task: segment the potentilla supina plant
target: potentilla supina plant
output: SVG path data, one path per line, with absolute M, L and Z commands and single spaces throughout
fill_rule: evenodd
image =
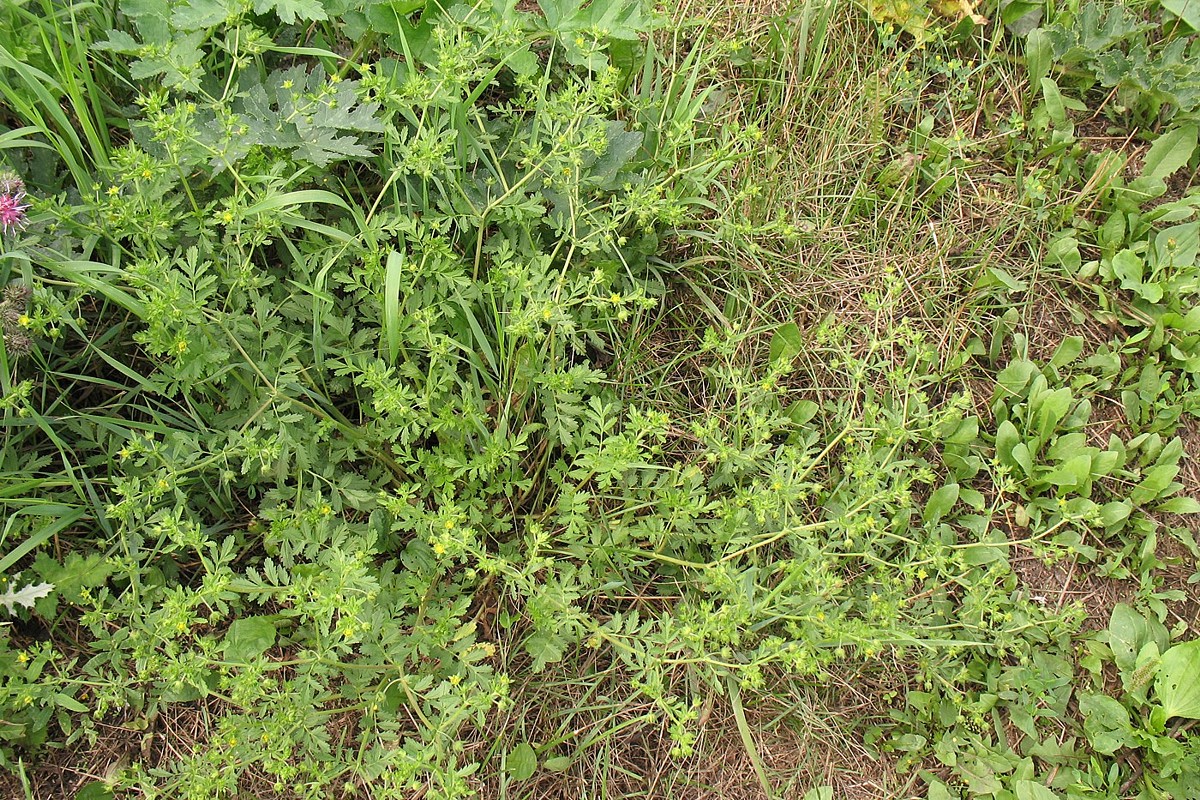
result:
M 0 172 L 0 229 L 3 233 L 8 234 L 24 226 L 26 222 L 26 212 L 30 205 L 22 201 L 26 198 L 25 185 L 21 178 L 11 171 Z

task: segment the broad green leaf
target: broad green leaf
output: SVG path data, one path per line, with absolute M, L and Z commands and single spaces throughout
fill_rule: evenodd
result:
M 924 736 L 913 733 L 907 733 L 894 736 L 891 741 L 891 746 L 898 750 L 906 752 L 915 752 L 920 750 L 928 744 L 928 739 Z
M 1160 0 L 1161 7 L 1185 22 L 1193 31 L 1200 31 L 1200 0 Z
M 1156 459 L 1156 463 L 1160 465 L 1178 465 L 1184 454 L 1183 440 L 1179 437 L 1174 437 L 1163 446 Z M 1154 396 L 1157 396 L 1158 391 L 1157 389 Z
M 995 444 L 997 459 L 1003 464 L 1011 468 L 1017 464 L 1013 456 L 1013 450 L 1021 441 L 1020 433 L 1011 421 L 1006 420 L 998 427 Z
M 1135 288 L 1136 294 L 1143 299 L 1151 303 L 1157 303 L 1161 301 L 1165 294 L 1165 289 L 1162 283 L 1155 282 L 1146 282 Z
M 1136 290 L 1141 286 L 1144 275 L 1144 262 L 1138 255 L 1131 250 L 1127 249 L 1119 252 L 1112 259 L 1111 263 L 1114 276 L 1121 281 L 1121 288 L 1129 290 Z
M 991 529 L 980 542 L 971 544 L 963 548 L 963 555 L 965 563 L 976 566 L 1007 560 L 1009 552 L 1009 542 L 1003 533 L 996 529 Z
M 1195 514 L 1200 513 L 1200 500 L 1190 496 L 1179 496 L 1166 501 L 1155 508 L 1156 511 L 1167 513 L 1180 514 Z
M 769 354 L 769 361 L 774 362 L 781 360 L 791 361 L 804 351 L 804 340 L 798 325 L 793 322 L 787 322 L 777 327 L 771 339 Z
M 1082 258 L 1079 247 L 1079 242 L 1075 237 L 1067 236 L 1061 236 L 1050 243 L 1047 249 L 1047 263 L 1063 266 L 1068 274 L 1076 274 L 1082 266 Z
M 803 800 L 833 800 L 834 796 L 834 790 L 832 786 L 825 785 L 823 786 L 814 787 L 804 794 Z
M 1100 507 L 1100 522 L 1106 528 L 1110 528 L 1123 522 L 1129 517 L 1132 511 L 1132 505 L 1126 501 L 1112 501 Z
M 330 81 L 320 64 L 310 69 L 298 65 L 270 73 L 267 77 L 248 80 L 233 105 L 242 125 L 231 130 L 231 126 L 212 126 L 201 130 L 201 137 L 214 153 L 209 163 L 218 170 L 231 168 L 257 146 L 290 150 L 296 159 L 323 168 L 334 161 L 371 156 L 372 150 L 360 141 L 360 134 L 381 132 L 384 125 L 374 116 L 380 104 L 362 101 L 356 80 Z M 330 192 L 319 190 L 293 192 L 287 197 L 312 196 L 311 202 L 326 202 L 345 207 L 345 202 Z M 307 99 L 315 96 L 323 99 L 315 103 Z
M 1064 338 L 1050 360 L 1051 366 L 1060 367 L 1067 365 L 1077 359 L 1081 354 L 1084 348 L 1084 339 L 1080 336 L 1072 335 Z
M 958 800 L 958 795 L 952 793 L 944 783 L 938 780 L 932 780 L 929 786 L 928 793 L 928 800 Z
M 1028 283 L 1020 280 L 1007 271 L 997 267 L 989 267 L 976 285 L 979 289 L 994 286 L 1002 286 L 1010 291 L 1019 292 L 1028 290 Z M 990 276 L 990 281 L 984 279 Z
M 1052 45 L 1045 31 L 1041 29 L 1031 31 L 1025 41 L 1025 55 L 1029 86 L 1039 86 L 1042 79 L 1047 76 L 1052 65 L 1053 55 Z
M 1034 469 L 1034 464 L 1031 450 L 1026 442 L 1021 442 L 1012 448 L 1012 459 L 1022 470 L 1025 476 L 1032 476 Z
M 797 400 L 788 407 L 787 414 L 788 418 L 796 425 L 801 426 L 813 419 L 819 411 L 819 406 L 816 402 L 809 400 Z
M 1190 267 L 1196 264 L 1198 253 L 1200 253 L 1200 222 L 1191 222 L 1167 228 L 1157 233 L 1154 240 L 1154 265 L 1156 269 Z
M 1148 645 L 1154 644 L 1153 653 L 1154 658 L 1165 649 L 1169 641 L 1169 635 L 1166 629 L 1156 618 L 1143 616 L 1126 604 L 1118 603 L 1113 608 L 1107 630 L 1107 639 L 1115 661 L 1124 676 L 1132 673 L 1139 667 L 1139 657 L 1145 658 L 1150 652 Z
M 591 165 L 589 179 L 595 185 L 602 189 L 616 189 L 624 179 L 620 174 L 626 170 L 644 142 L 645 136 L 644 131 L 628 131 L 623 122 L 613 121 L 607 124 L 606 132 L 607 144 L 603 154 Z
M 88 707 L 74 698 L 64 693 L 55 693 L 54 698 L 55 704 L 60 707 L 76 713 L 85 713 L 89 711 Z
M 395 363 L 400 349 L 401 337 L 400 293 L 405 257 L 399 252 L 394 250 L 387 256 L 384 286 L 384 328 L 389 363 Z
M 1037 737 L 1037 725 L 1035 719 L 1029 710 L 1018 705 L 1013 705 L 1008 708 L 1008 715 L 1014 726 L 1016 727 L 1028 736 L 1033 737 Z
M 1069 388 L 1064 387 L 1059 389 L 1042 394 L 1036 401 L 1037 427 L 1038 444 L 1046 442 L 1070 409 L 1073 397 Z
M 977 490 L 969 488 L 962 488 L 960 491 L 960 500 L 973 509 L 980 512 L 985 508 L 987 502 L 983 493 Z
M 131 54 L 137 53 L 143 46 L 131 35 L 125 31 L 112 30 L 107 32 L 107 39 L 92 44 L 92 50 L 113 51 L 118 53 Z
M 425 8 L 428 4 L 428 0 L 384 0 L 375 4 L 389 14 L 393 14 L 402 17 L 406 17 L 421 9 Z
M 1110 613 L 1110 621 L 1107 629 L 1108 641 L 1118 668 L 1124 671 L 1132 671 L 1136 665 L 1136 656 L 1147 640 L 1146 619 L 1125 603 L 1117 603 Z
M 1031 380 L 1038 374 L 1037 367 L 1029 360 L 1018 360 L 1010 363 L 997 375 L 997 382 L 1000 388 L 1004 390 L 1009 396 L 1021 396 Z
M 547 759 L 542 766 L 547 770 L 553 772 L 562 772 L 568 770 L 573 763 L 573 759 L 568 756 L 560 756 Z
M 1093 454 L 1093 458 L 1091 471 L 1094 476 L 1104 477 L 1110 475 L 1122 461 L 1122 454 L 1113 450 L 1104 450 Z
M 948 513 L 958 500 L 960 492 L 960 487 L 958 483 L 952 483 L 941 487 L 933 492 L 924 509 L 923 518 L 925 522 L 932 525 L 937 523 Z
M 1175 464 L 1161 464 L 1148 470 L 1143 480 L 1134 488 L 1130 494 L 1131 501 L 1140 505 L 1170 493 L 1174 478 L 1178 474 L 1180 467 Z
M 1055 127 L 1060 128 L 1066 128 L 1069 122 L 1063 97 L 1056 82 L 1050 77 L 1041 77 L 1040 83 L 1048 114 Z
M 1173 174 L 1187 164 L 1197 144 L 1197 125 L 1186 124 L 1173 128 L 1158 138 L 1147 152 L 1144 159 L 1141 177 L 1163 180 Z
M 992 795 L 1000 791 L 1003 787 L 1003 783 L 997 775 L 996 757 L 989 757 L 991 754 L 982 754 L 964 750 L 959 752 L 958 761 L 958 771 L 966 781 L 968 790 L 971 795 Z
M 74 800 L 113 800 L 114 796 L 109 786 L 105 783 L 101 781 L 92 781 L 85 784 L 76 791 L 74 795 Z
M 220 24 L 233 14 L 227 3 L 220 0 L 189 0 L 189 2 L 176 7 L 172 14 L 172 24 L 182 30 L 189 31 L 212 27 Z
M 1200 639 L 1174 645 L 1162 655 L 1155 681 L 1155 690 L 1162 704 L 1167 717 L 1182 717 L 1190 719 L 1200 719 Z
M 510 751 L 506 760 L 506 768 L 513 780 L 524 781 L 533 776 L 537 768 L 537 757 L 533 747 L 527 742 L 522 742 Z
M 275 624 L 268 618 L 261 616 L 253 616 L 235 620 L 230 626 L 224 638 L 224 652 L 227 660 L 240 663 L 246 663 L 255 659 L 275 644 L 277 632 Z
M 946 434 L 944 441 L 949 444 L 969 445 L 974 443 L 978 437 L 979 424 L 977 417 L 969 417 L 960 421 L 951 429 Z
M 1047 483 L 1057 486 L 1072 488 L 1084 486 L 1090 479 L 1092 457 L 1088 454 L 1081 454 L 1070 459 L 1046 475 L 1042 480 Z
M 1181 316 L 1177 315 L 1164 315 L 1164 324 L 1167 324 L 1167 318 L 1170 316 L 1178 317 L 1170 324 L 1176 329 L 1186 333 L 1194 333 L 1200 331 L 1200 305 L 1196 305 L 1185 315 Z
M 1099 451 L 1087 446 L 1087 437 L 1085 433 L 1077 431 L 1063 434 L 1054 439 L 1053 443 L 1045 450 L 1045 460 L 1052 462 L 1061 462 L 1081 453 L 1086 452 L 1094 454 Z
M 1060 796 L 1041 783 L 1029 780 L 1017 780 L 1014 784 L 1014 788 L 1017 800 L 1060 800 Z
M 1079 707 L 1084 719 L 1084 732 L 1094 749 L 1103 754 L 1111 754 L 1127 744 L 1131 734 L 1129 713 L 1118 701 L 1105 695 L 1084 693 L 1079 698 Z

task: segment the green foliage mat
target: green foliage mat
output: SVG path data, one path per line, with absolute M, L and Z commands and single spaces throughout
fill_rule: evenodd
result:
M 539 774 L 588 769 L 589 748 L 614 731 L 529 740 L 495 722 L 536 706 L 557 675 L 600 684 L 599 662 L 650 710 L 635 722 L 667 730 L 671 759 L 695 755 L 704 698 L 725 697 L 765 794 L 774 793 L 745 708 L 783 682 L 812 687 L 846 674 L 903 665 L 904 702 L 858 731 L 867 747 L 918 773 L 928 797 L 1056 798 L 1190 795 L 1199 771 L 1195 630 L 1165 628 L 1167 603 L 1183 597 L 1154 577 L 1160 516 L 1200 511 L 1179 479 L 1185 453 L 1174 428 L 1197 407 L 1196 196 L 1169 197 L 1168 182 L 1196 160 L 1193 38 L 1163 23 L 1193 13 L 1175 2 L 1149 22 L 1089 5 L 1039 26 L 1008 9 L 1031 91 L 1026 133 L 996 160 L 1042 171 L 1022 189 L 1058 280 L 1093 293 L 1129 338 L 1100 344 L 1070 335 L 1039 360 L 1009 312 L 976 325 L 950 353 L 914 318 L 873 330 L 831 314 L 804 330 L 786 314 L 762 323 L 685 321 L 679 357 L 694 369 L 682 387 L 642 362 L 648 333 L 671 316 L 662 299 L 707 262 L 714 285 L 766 240 L 796 247 L 804 234 L 777 213 L 750 214 L 760 190 L 741 177 L 764 149 L 772 114 L 729 116 L 724 93 L 755 78 L 746 47 L 693 22 L 667 34 L 663 16 L 638 0 L 447 3 L 400 0 L 28 0 L 0 10 L 0 157 L 25 186 L 0 182 L 10 202 L 0 261 L 3 300 L 0 606 L 0 761 L 21 783 L 49 751 L 92 747 L 111 721 L 142 731 L 182 708 L 205 709 L 201 735 L 166 758 L 131 757 L 75 797 L 219 798 L 266 790 L 282 796 L 463 797 L 498 782 L 504 793 Z M 850 207 L 923 218 L 953 195 L 970 160 L 961 136 L 943 135 L 961 91 L 906 132 L 908 152 L 859 178 Z M 1078 148 L 1071 116 L 1096 87 L 1119 90 L 1130 116 L 1161 122 L 1136 176 L 1105 173 Z M 1139 582 L 1101 635 L 1080 635 L 1081 612 L 1027 592 L 1014 568 L 1019 553 Z M 950 54 L 987 22 L 967 5 L 953 33 L 888 6 L 884 17 Z M 820 73 L 833 3 L 800 6 L 808 74 Z M 1097 397 L 1120 397 L 1129 426 L 1101 440 L 1091 434 Z M 1029 285 L 997 266 L 971 287 L 984 305 Z M 907 278 L 891 270 L 863 302 L 878 316 L 902 302 Z M 1055 201 L 1053 191 L 1096 174 L 1108 177 L 1088 209 Z M 930 80 L 952 81 L 973 69 L 950 57 L 925 64 Z M 822 359 L 837 382 L 813 387 L 805 363 Z M 910 46 L 886 25 L 879 52 Z

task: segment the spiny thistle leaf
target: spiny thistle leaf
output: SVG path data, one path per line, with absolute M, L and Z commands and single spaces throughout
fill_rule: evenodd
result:
M 20 572 L 12 580 L 4 592 L 0 596 L 0 605 L 3 605 L 10 616 L 15 613 L 15 607 L 19 605 L 25 608 L 32 608 L 37 600 L 47 596 L 54 589 L 54 585 L 49 583 L 29 584 L 21 586 L 19 582 Z

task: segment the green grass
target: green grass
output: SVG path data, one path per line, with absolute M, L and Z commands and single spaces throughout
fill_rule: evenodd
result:
M 0 282 L 30 287 L 5 300 L 0 369 L 0 581 L 0 794 L 31 798 L 187 797 L 992 798 L 998 800 L 1188 797 L 1197 791 L 1200 653 L 1194 527 L 1200 322 L 1197 318 L 1196 117 L 1188 87 L 1200 72 L 1168 5 L 1085 7 L 980 5 L 988 25 L 940 18 L 923 3 L 759 2 L 652 10 L 637 2 L 478 3 L 444 11 L 437 3 L 29 2 L 0 8 L 0 167 L 22 176 L 33 204 L 26 227 L 3 236 Z

